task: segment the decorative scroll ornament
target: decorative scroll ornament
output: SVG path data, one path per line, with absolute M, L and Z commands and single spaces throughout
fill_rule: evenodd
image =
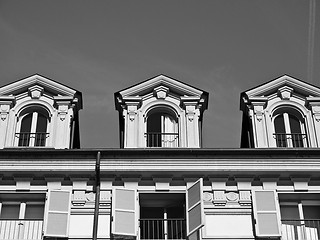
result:
M 68 110 L 68 105 L 61 105 L 59 106 L 58 115 L 61 121 L 63 121 L 67 118 L 66 117 Z
M 188 112 L 187 115 L 188 120 L 191 122 L 194 120 L 195 113 L 193 112 Z
M 0 116 L 2 121 L 4 121 L 7 117 L 9 110 L 9 105 L 1 105 L 0 112 L 1 110 L 0 114 L 1 113 L 0 115 L 2 116 Z

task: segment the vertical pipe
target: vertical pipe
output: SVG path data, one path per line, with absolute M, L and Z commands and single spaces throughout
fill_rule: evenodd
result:
M 168 227 L 167 214 L 167 210 L 168 209 L 164 208 L 164 222 L 163 220 L 164 226 L 164 234 L 165 240 L 168 239 Z
M 100 154 L 101 156 L 100 152 L 97 152 L 96 162 L 95 171 L 95 206 L 94 213 L 93 232 L 93 240 L 97 240 L 98 224 L 99 210 L 100 192 Z

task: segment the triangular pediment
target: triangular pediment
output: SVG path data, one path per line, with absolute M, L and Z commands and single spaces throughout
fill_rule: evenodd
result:
M 125 89 L 120 91 L 115 94 L 119 94 L 123 97 L 135 97 L 137 96 L 142 97 L 154 91 L 155 88 L 163 87 L 164 88 L 168 88 L 170 92 L 177 94 L 175 95 L 184 96 L 189 96 L 200 97 L 204 94 L 207 95 L 207 93 L 206 92 L 194 87 L 177 80 L 167 76 L 163 75 L 159 75 L 157 76 L 152 78 Z
M 25 93 L 31 91 L 41 91 L 45 92 L 49 95 L 53 96 L 70 97 L 75 97 L 79 100 L 78 104 L 80 104 L 80 108 L 82 108 L 82 96 L 81 92 L 62 84 L 43 76 L 38 74 L 35 74 L 28 77 L 19 80 L 4 86 L 0 87 L 0 96 L 4 97 L 7 96 L 12 96 L 14 97 Z
M 257 87 L 250 89 L 242 93 L 242 97 L 244 95 L 249 98 L 260 97 L 267 97 L 274 94 L 278 92 L 279 89 L 287 87 L 293 89 L 293 92 L 302 96 L 307 97 L 311 96 L 312 97 L 320 97 L 320 88 L 308 83 L 288 75 L 284 75 L 261 85 Z
M 37 86 L 44 88 L 45 91 L 50 92 L 55 95 L 68 96 L 74 96 L 78 91 L 72 88 L 45 77 L 38 74 L 34 74 L 34 75 L 24 78 L 9 84 L 2 87 L 0 87 L 0 95 L 16 95 L 22 92 L 27 92 L 30 87 Z

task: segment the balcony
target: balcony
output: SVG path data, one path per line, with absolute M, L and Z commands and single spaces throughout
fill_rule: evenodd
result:
M 25 132 L 21 133 L 15 133 L 15 135 L 18 140 L 18 146 L 33 147 L 37 147 L 46 146 L 46 140 L 49 136 L 49 133 L 36 133 Z
M 275 132 L 274 137 L 276 141 L 276 146 L 279 147 L 293 147 L 297 148 L 308 147 L 307 137 L 306 134 L 290 134 L 280 133 L 276 133 Z
M 179 147 L 179 134 L 177 133 L 165 133 L 151 132 L 147 132 L 149 133 L 145 133 L 146 142 L 146 146 L 149 147 L 157 147 L 172 148 Z
M 186 239 L 186 229 L 185 220 L 183 219 L 140 219 L 140 239 L 143 240 L 161 240 Z
M 0 239 L 3 240 L 41 240 L 42 238 L 42 233 L 43 221 L 41 220 L 0 220 Z
M 320 220 L 318 219 L 312 220 L 308 220 L 304 219 L 306 220 L 282 220 L 282 240 L 319 240 L 320 234 Z

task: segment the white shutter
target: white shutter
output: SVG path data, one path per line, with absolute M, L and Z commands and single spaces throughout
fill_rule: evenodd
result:
M 48 193 L 47 198 L 45 214 L 44 223 L 44 236 L 55 237 L 68 237 L 68 230 L 70 213 L 71 205 L 71 191 L 63 190 L 50 190 Z
M 136 236 L 137 234 L 138 219 L 137 216 L 137 195 L 136 190 L 130 189 L 114 189 L 112 197 L 112 215 L 113 219 L 112 224 L 112 235 Z
M 280 210 L 276 192 L 273 190 L 257 190 L 252 192 L 253 208 L 255 221 L 255 225 L 256 235 L 259 237 L 277 237 L 281 236 L 281 232 L 280 227 L 281 226 L 280 219 Z
M 202 192 L 203 181 L 201 177 L 200 179 L 187 189 L 186 199 L 187 211 L 186 215 L 187 219 L 187 235 L 188 237 L 203 226 L 204 226 L 204 221 L 203 198 L 202 200 L 203 190 Z

